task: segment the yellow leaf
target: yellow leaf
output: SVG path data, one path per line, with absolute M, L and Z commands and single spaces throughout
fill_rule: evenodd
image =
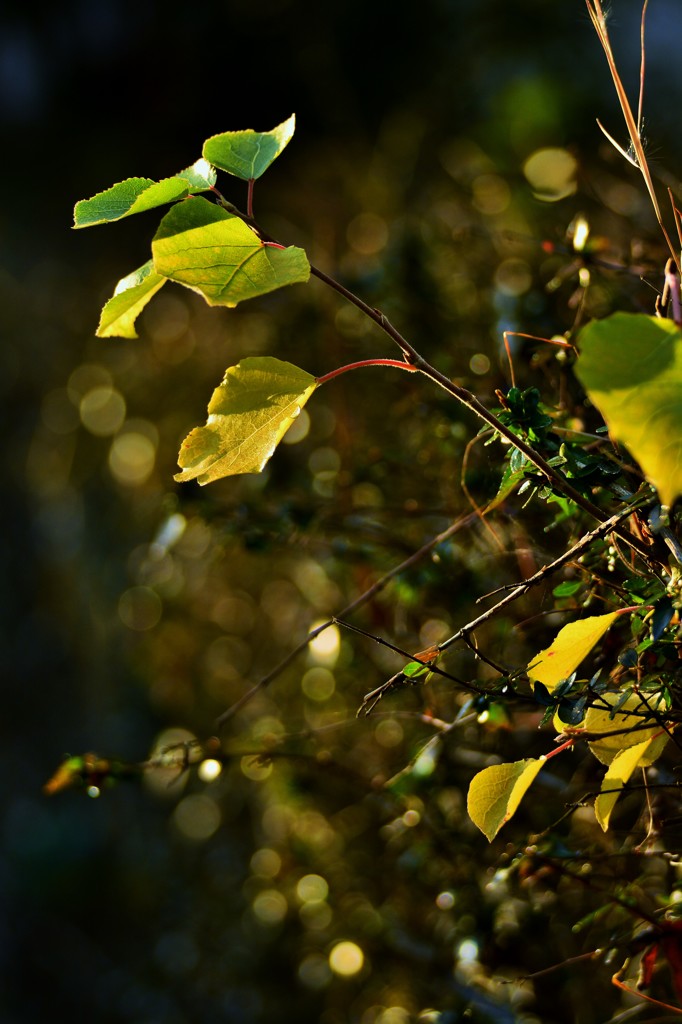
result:
M 539 758 L 490 766 L 480 772 L 472 779 L 469 790 L 467 805 L 469 817 L 491 842 L 500 829 L 514 814 L 527 790 L 545 763 L 546 758 Z
M 641 762 L 642 766 L 648 766 L 658 759 L 668 739 L 667 734 L 649 712 L 656 711 L 663 703 L 662 697 L 648 701 L 648 706 L 637 694 L 632 694 L 615 713 L 599 707 L 592 707 L 587 711 L 583 724 L 586 731 L 593 733 L 614 733 L 589 742 L 590 751 L 604 764 L 610 765 L 621 751 L 646 742 L 649 751 Z M 613 706 L 620 697 L 615 693 L 603 694 L 600 700 Z
M 568 678 L 610 627 L 620 612 L 615 612 L 604 615 L 589 617 L 566 625 L 559 632 L 549 648 L 542 651 L 532 659 L 528 668 L 528 676 L 532 681 L 543 683 L 551 693 L 559 683 Z
M 611 763 L 602 782 L 601 792 L 595 800 L 595 814 L 598 822 L 604 831 L 608 830 L 611 814 L 624 786 L 627 782 L 635 769 L 639 766 L 650 764 L 651 760 L 646 750 L 657 741 L 648 739 L 622 750 L 616 754 Z

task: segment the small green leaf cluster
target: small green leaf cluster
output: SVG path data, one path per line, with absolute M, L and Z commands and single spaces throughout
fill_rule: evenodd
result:
M 144 178 L 130 178 L 75 206 L 74 227 L 81 228 L 114 221 L 170 203 L 174 204 L 163 217 L 151 243 L 152 259 L 120 280 L 102 311 L 97 336 L 136 338 L 136 320 L 153 296 L 170 280 L 200 293 L 209 304 L 231 307 L 294 283 L 307 282 L 311 269 L 303 249 L 272 244 L 263 238 L 216 190 L 216 168 L 253 184 L 281 153 L 293 135 L 296 120 L 292 117 L 266 134 L 249 130 L 219 134 L 205 141 L 201 159 L 186 170 L 157 182 Z M 209 402 L 209 422 L 193 430 L 183 442 L 179 457 L 179 481 L 197 480 L 202 484 L 236 473 L 260 472 L 316 386 L 314 378 L 301 369 L 272 358 L 252 358 L 230 368 Z M 198 194 L 213 190 L 219 202 L 213 204 Z

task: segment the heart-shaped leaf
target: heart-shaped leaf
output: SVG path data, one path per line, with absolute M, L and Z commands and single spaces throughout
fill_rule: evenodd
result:
M 591 400 L 601 413 L 612 437 L 623 443 L 640 465 L 647 478 L 656 488 L 663 504 L 670 506 L 682 492 L 682 332 L 672 321 L 639 314 L 617 313 L 602 320 L 590 322 L 577 336 L 581 354 L 575 371 Z
M 153 270 L 152 262 L 150 259 L 147 263 L 118 282 L 114 294 L 103 307 L 96 333 L 97 337 L 117 337 L 136 338 L 135 323 L 137 317 L 156 292 L 166 283 L 166 279 Z
M 193 429 L 182 444 L 178 459 L 182 472 L 174 476 L 177 481 L 197 480 L 202 485 L 229 475 L 260 472 L 316 387 L 318 382 L 312 375 L 289 363 L 270 357 L 249 357 L 227 370 L 223 382 L 214 392 L 208 407 L 207 425 Z
M 214 168 L 204 159 L 199 159 L 195 164 L 176 175 L 157 182 L 147 178 L 129 178 L 90 198 L 76 203 L 74 210 L 74 228 L 80 228 L 115 221 L 181 199 L 189 194 L 208 190 L 215 184 L 216 176 Z
M 156 272 L 201 293 L 209 304 L 233 307 L 240 302 L 272 291 L 289 284 L 307 281 L 310 275 L 310 266 L 304 251 L 295 247 L 281 249 L 265 244 L 240 218 L 198 196 L 176 205 L 163 217 L 152 243 L 154 266 Z
M 270 165 L 279 155 L 293 136 L 295 128 L 295 114 L 267 133 L 259 133 L 252 130 L 234 131 L 216 135 L 205 141 L 202 152 L 205 159 L 218 168 L 244 180 L 255 179 L 261 176 Z

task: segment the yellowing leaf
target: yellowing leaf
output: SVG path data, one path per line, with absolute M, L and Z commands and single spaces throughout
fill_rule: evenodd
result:
M 142 310 L 158 290 L 166 283 L 166 278 L 154 272 L 151 260 L 118 282 L 114 294 L 103 307 L 96 333 L 97 337 L 117 337 L 136 338 L 135 321 Z
M 660 755 L 668 739 L 668 735 L 650 713 L 650 709 L 655 711 L 664 704 L 662 698 L 648 700 L 649 708 L 638 695 L 632 694 L 615 713 L 602 708 L 593 706 L 587 711 L 583 724 L 586 731 L 592 733 L 605 733 L 602 737 L 589 742 L 590 751 L 603 763 L 610 765 L 619 753 L 625 749 L 645 743 L 649 746 L 641 765 L 645 766 L 652 764 Z M 612 706 L 616 704 L 619 694 L 608 693 L 599 698 Z
M 601 792 L 595 800 L 595 814 L 598 822 L 605 832 L 608 828 L 611 814 L 626 782 L 638 766 L 652 763 L 647 756 L 647 750 L 654 741 L 646 740 L 626 748 L 617 753 L 611 763 L 602 782 Z
M 163 218 L 152 242 L 153 265 L 156 272 L 202 294 L 209 304 L 233 307 L 242 301 L 268 293 L 289 284 L 308 281 L 311 267 L 303 250 L 292 246 L 282 249 L 265 244 L 241 219 L 200 197 L 191 197 L 173 207 Z
M 313 376 L 291 364 L 272 357 L 251 357 L 228 369 L 222 383 L 214 392 L 208 407 L 207 425 L 193 429 L 182 444 L 178 459 L 182 472 L 174 476 L 177 481 L 197 480 L 202 485 L 229 475 L 260 472 L 318 384 Z
M 670 505 L 682 494 L 682 332 L 672 321 L 639 314 L 617 313 L 602 320 L 593 321 L 581 330 L 578 341 L 581 353 L 575 371 L 591 400 L 602 414 L 612 437 L 622 442 L 639 463 L 647 478 L 657 489 L 663 504 Z
M 561 629 L 550 646 L 532 659 L 527 670 L 529 678 L 533 681 L 543 683 L 551 693 L 558 684 L 569 677 L 610 627 L 619 613 L 615 612 L 604 615 L 590 617 L 568 624 Z
M 469 788 L 467 804 L 468 812 L 471 819 L 491 842 L 500 829 L 514 814 L 527 790 L 547 760 L 542 758 L 523 760 L 516 762 L 490 766 L 477 774 L 472 780 Z

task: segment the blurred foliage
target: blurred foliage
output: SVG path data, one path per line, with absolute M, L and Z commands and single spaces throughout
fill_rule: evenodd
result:
M 379 332 L 315 281 L 230 310 L 212 310 L 184 290 L 167 286 L 141 315 L 139 340 L 95 340 L 98 311 L 118 277 L 147 258 L 148 242 L 128 221 L 101 235 L 67 234 L 73 200 L 137 170 L 160 178 L 194 159 L 201 139 L 236 124 L 264 128 L 296 110 L 300 133 L 257 194 L 258 219 L 387 314 L 432 362 L 492 405 L 509 384 L 503 330 L 553 337 L 583 318 L 619 309 L 649 311 L 661 276 L 663 252 L 636 176 L 604 142 L 593 122 L 616 117 L 603 60 L 581 5 L 499 0 L 326 6 L 291 0 L 212 5 L 171 18 L 166 7 L 113 1 L 1 14 L 2 137 L 32 173 L 8 177 L 0 226 L 0 383 L 9 436 L 3 507 L 3 647 L 6 661 L 2 963 L 7 1021 L 92 1017 L 103 1024 L 278 1021 L 603 1023 L 630 1004 L 608 979 L 630 953 L 638 918 L 627 906 L 653 911 L 678 902 L 680 822 L 670 793 L 655 791 L 656 814 L 668 823 L 658 856 L 643 857 L 638 794 L 623 798 L 614 829 L 604 837 L 586 806 L 528 847 L 600 778 L 560 758 L 536 780 L 539 791 L 490 848 L 466 816 L 465 795 L 471 776 L 488 762 L 544 754 L 543 708 L 529 701 L 508 730 L 504 710 L 471 706 L 442 678 L 389 695 L 369 718 L 354 718 L 363 696 L 405 664 L 393 651 L 331 628 L 224 727 L 222 771 L 211 767 L 216 719 L 307 635 L 434 535 L 497 493 L 504 455 L 448 397 L 404 374 L 370 370 L 336 380 L 306 409 L 264 473 L 200 487 L 172 485 L 178 442 L 205 414 L 205 398 L 240 357 L 278 353 L 318 375 L 367 355 L 393 355 Z M 437 643 L 476 613 L 476 598 L 530 574 L 588 527 L 546 504 L 522 512 L 527 494 L 503 504 L 487 527 L 476 518 L 378 593 L 353 621 L 413 652 Z M 632 594 L 639 587 L 603 542 L 585 558 L 593 579 L 605 556 L 615 564 L 607 584 L 591 584 L 573 566 L 478 631 L 476 640 L 511 672 L 523 667 L 576 609 L 599 603 L 610 585 Z M 550 345 L 511 338 L 519 395 L 537 388 L 531 416 L 560 395 L 579 423 L 592 430 L 595 411 L 581 408 L 563 355 Z M 669 43 L 681 12 L 669 1 L 650 13 L 651 122 L 670 168 L 682 159 L 668 96 L 674 78 Z M 40 791 L 64 753 L 95 749 L 121 766 L 142 762 L 174 743 L 187 759 L 110 787 L 100 761 L 71 765 L 74 777 L 107 793 L 95 801 L 69 789 L 49 803 Z M 618 39 L 629 80 L 636 81 L 639 11 L 623 10 Z M 485 684 L 496 674 L 464 647 L 448 653 L 447 671 Z M 516 979 L 597 949 L 615 950 L 613 968 L 589 959 L 523 983 Z M 587 249 L 576 252 L 572 237 L 579 214 L 592 227 Z M 551 175 L 528 160 L 549 149 Z M 604 658 L 631 642 L 620 629 Z M 439 736 L 428 717 L 457 725 Z M 249 82 L 237 102 L 233 82 Z M 664 763 L 659 782 L 676 778 Z M 103 118 L 102 96 L 115 97 Z

